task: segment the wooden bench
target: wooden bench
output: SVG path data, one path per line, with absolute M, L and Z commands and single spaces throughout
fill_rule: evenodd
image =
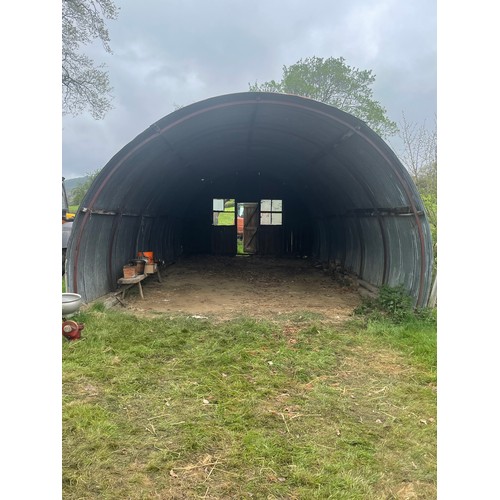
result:
M 139 288 L 140 295 L 143 300 L 144 298 L 143 292 L 142 288 L 141 281 L 145 279 L 148 276 L 145 274 L 141 274 L 134 277 L 128 278 L 123 278 L 118 279 L 118 284 L 124 287 L 120 290 L 122 295 L 121 297 L 124 301 L 125 293 L 128 289 L 137 284 Z

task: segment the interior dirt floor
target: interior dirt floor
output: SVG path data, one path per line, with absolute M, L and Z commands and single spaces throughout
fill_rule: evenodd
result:
M 182 257 L 177 262 L 160 268 L 161 282 L 157 279 L 157 274 L 149 275 L 142 283 L 144 299 L 142 299 L 136 286 L 127 291 L 122 306 L 136 313 L 143 314 L 166 313 L 223 320 L 242 316 L 273 319 L 278 316 L 311 312 L 316 313 L 325 320 L 344 321 L 362 301 L 357 288 L 340 279 L 335 279 L 334 275 L 308 259 L 294 258 L 277 258 L 252 256 L 219 257 L 213 256 Z

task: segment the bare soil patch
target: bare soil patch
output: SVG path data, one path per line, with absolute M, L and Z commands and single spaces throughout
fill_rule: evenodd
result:
M 184 257 L 173 264 L 161 269 L 162 283 L 153 275 L 143 282 L 144 301 L 134 288 L 127 293 L 124 306 L 137 313 L 165 313 L 212 317 L 223 320 L 243 316 L 271 319 L 283 315 L 297 314 L 307 311 L 317 314 L 319 318 L 334 321 L 344 321 L 360 303 L 361 299 L 357 290 L 334 279 L 333 275 L 317 266 L 309 259 L 279 258 L 252 256 L 218 257 L 212 256 Z

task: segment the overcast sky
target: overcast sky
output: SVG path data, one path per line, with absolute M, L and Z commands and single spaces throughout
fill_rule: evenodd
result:
M 96 45 L 83 50 L 95 60 L 106 64 L 113 89 L 113 109 L 101 120 L 95 120 L 87 113 L 74 117 L 63 117 L 62 146 L 62 170 L 65 177 L 70 178 L 82 176 L 101 168 L 124 146 L 154 122 L 173 111 L 178 106 L 229 93 L 248 91 L 249 83 L 281 79 L 283 65 L 290 66 L 303 57 L 344 57 L 349 66 L 373 71 L 376 78 L 374 96 L 386 109 L 390 119 L 399 123 L 403 111 L 408 121 L 433 127 L 436 114 L 436 1 L 365 0 L 257 0 L 246 2 L 235 0 L 146 0 L 116 0 L 115 4 L 121 8 L 118 19 L 107 23 L 111 40 L 112 56 Z M 399 141 L 390 139 L 395 150 Z

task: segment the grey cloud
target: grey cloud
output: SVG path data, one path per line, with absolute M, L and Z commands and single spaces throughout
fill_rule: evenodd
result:
M 436 106 L 436 1 L 404 2 L 393 0 L 344 0 L 340 1 L 322 0 L 301 1 L 261 0 L 242 2 L 231 0 L 214 0 L 210 2 L 187 0 L 138 2 L 134 0 L 116 1 L 121 8 L 118 20 L 108 23 L 113 55 L 108 55 L 96 45 L 90 50 L 96 61 L 106 63 L 114 91 L 114 109 L 99 123 L 86 115 L 63 118 L 63 176 L 75 177 L 102 167 L 120 149 L 152 123 L 173 110 L 175 105 L 186 105 L 212 96 L 248 90 L 248 83 L 280 79 L 283 66 L 314 55 L 325 58 L 343 56 L 349 65 L 372 70 L 376 76 L 375 96 L 387 109 L 391 118 L 397 122 L 403 109 L 410 121 L 433 120 Z

